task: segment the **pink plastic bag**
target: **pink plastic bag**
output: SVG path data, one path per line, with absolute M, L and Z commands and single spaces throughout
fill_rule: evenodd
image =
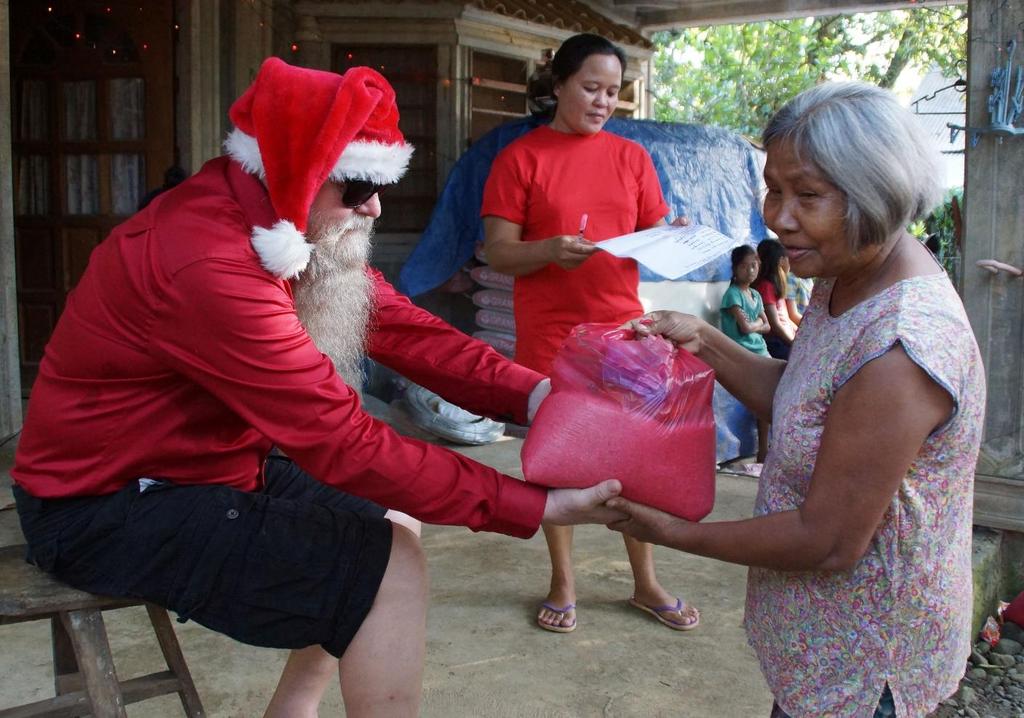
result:
M 608 478 L 616 478 L 623 484 L 623 496 L 696 522 L 713 509 L 715 477 L 715 430 L 712 402 L 714 371 L 703 362 L 659 336 L 635 340 L 633 332 L 606 324 L 578 324 L 563 344 L 554 362 L 551 394 L 543 401 L 522 448 L 522 468 L 527 481 L 553 487 L 586 487 Z

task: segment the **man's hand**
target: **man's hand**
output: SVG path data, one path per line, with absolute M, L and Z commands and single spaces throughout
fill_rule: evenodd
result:
M 569 525 L 589 523 L 606 524 L 627 519 L 628 515 L 607 508 L 604 503 L 621 493 L 621 484 L 616 480 L 606 480 L 594 486 L 583 489 L 549 489 L 542 521 L 557 525 Z
M 651 507 L 633 502 L 617 496 L 609 501 L 607 510 L 624 514 L 626 518 L 608 523 L 608 528 L 625 534 L 644 542 L 679 548 L 686 528 L 693 523 Z

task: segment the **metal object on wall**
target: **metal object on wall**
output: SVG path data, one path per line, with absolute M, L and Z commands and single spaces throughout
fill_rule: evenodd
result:
M 1024 108 L 1024 67 L 1016 66 L 1015 82 L 1013 57 L 1017 46 L 1016 40 L 1011 40 L 1006 44 L 1007 56 L 1005 65 L 996 67 L 992 72 L 990 83 L 993 89 L 988 99 L 988 108 L 990 116 L 990 125 L 984 128 L 959 126 L 951 123 L 947 125 L 950 129 L 950 142 L 954 142 L 960 130 L 970 133 L 971 146 L 976 146 L 982 134 L 994 134 L 1001 143 L 1003 138 L 1024 135 L 1024 128 L 1015 127 L 1014 124 Z

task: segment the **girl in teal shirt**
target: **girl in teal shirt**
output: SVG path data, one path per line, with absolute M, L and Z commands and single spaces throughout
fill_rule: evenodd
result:
M 764 336 L 772 330 L 765 312 L 761 295 L 750 286 L 758 275 L 759 261 L 755 249 L 748 245 L 742 245 L 733 249 L 731 254 L 732 280 L 722 299 L 721 306 L 721 328 L 723 333 L 750 351 L 765 356 L 769 356 Z M 757 474 L 765 458 L 768 446 L 768 423 L 757 420 L 758 439 L 757 464 L 749 465 L 748 472 Z
M 761 355 L 769 356 L 764 336 L 771 331 L 760 294 L 750 286 L 757 276 L 759 267 L 758 257 L 754 248 L 748 245 L 742 245 L 732 250 L 732 281 L 721 301 L 721 327 L 723 332 L 732 339 L 749 350 Z

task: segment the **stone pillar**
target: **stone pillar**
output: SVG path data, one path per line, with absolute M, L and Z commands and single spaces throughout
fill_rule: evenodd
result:
M 197 171 L 204 162 L 221 154 L 221 145 L 225 120 L 221 108 L 220 85 L 220 3 L 206 0 L 191 0 L 177 5 L 176 22 L 179 26 L 178 34 L 180 51 L 178 61 L 179 89 L 177 100 L 179 139 L 182 153 L 181 164 L 190 173 Z
M 15 250 L 13 219 L 13 199 L 11 127 L 10 102 L 0 115 L 0 442 L 21 429 L 22 419 L 17 310 Z M 0 97 L 11 98 L 10 32 L 8 0 L 0 0 Z
M 304 14 L 296 16 L 295 47 L 291 57 L 287 58 L 289 63 L 305 67 L 326 70 L 331 69 L 330 44 L 325 41 L 317 20 L 313 15 Z
M 254 79 L 264 59 L 272 55 L 274 23 L 273 9 L 264 3 L 254 3 L 238 2 L 232 6 L 235 32 L 234 36 L 233 87 L 223 88 L 232 100 L 241 95 Z

